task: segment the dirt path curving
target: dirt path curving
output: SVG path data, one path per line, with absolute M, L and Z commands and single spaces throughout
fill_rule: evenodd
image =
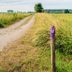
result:
M 34 15 L 31 19 L 27 24 L 21 26 L 21 24 L 25 23 L 26 21 L 29 17 L 26 18 L 12 25 L 9 27 L 4 29 L 0 29 L 0 51 L 2 51 L 3 48 L 5 48 L 8 44 L 10 44 L 16 40 L 17 40 L 20 38 L 25 34 L 25 33 L 33 24 L 34 23 Z M 19 26 L 20 26 L 20 27 Z M 18 27 L 19 27 L 19 28 Z M 17 29 L 16 28 L 17 28 Z

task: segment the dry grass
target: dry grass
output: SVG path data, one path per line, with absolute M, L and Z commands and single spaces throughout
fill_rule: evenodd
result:
M 55 20 L 55 15 L 49 14 L 35 14 L 35 22 L 33 26 L 27 31 L 26 35 L 19 40 L 15 42 L 13 42 L 15 43 L 11 45 L 0 53 L 0 63 L 1 69 L 7 70 L 2 72 L 51 72 L 51 67 L 50 69 L 51 64 L 50 57 L 51 56 L 50 53 L 50 47 L 44 47 L 46 46 L 42 47 L 38 47 L 34 46 L 33 41 L 34 37 L 35 39 L 37 35 L 35 34 L 38 33 L 40 30 L 47 29 L 49 32 L 51 25 L 55 25 L 56 29 L 57 30 L 59 26 L 60 26 L 62 22 L 56 17 L 56 18 Z M 68 62 L 68 57 L 67 56 L 63 56 L 63 55 L 57 52 L 56 51 L 57 55 L 56 53 L 57 59 L 57 68 L 58 72 L 71 72 L 72 60 L 70 59 L 72 59 L 70 56 L 69 59 L 70 58 Z M 60 21 L 60 25 L 59 23 Z
M 18 13 L 1 13 L 0 16 L 0 28 L 2 28 L 7 27 L 20 20 L 30 15 L 32 14 L 30 14 Z
M 23 44 L 21 40 L 16 42 L 12 45 L 8 46 L 8 48 L 4 50 L 4 51 L 0 53 L 0 66 L 6 70 L 8 72 L 14 72 L 16 71 L 20 72 L 21 71 L 17 70 L 17 68 L 21 68 L 20 69 L 25 65 L 27 64 L 24 64 L 32 60 L 33 58 L 34 60 L 37 56 L 37 49 L 29 45 Z

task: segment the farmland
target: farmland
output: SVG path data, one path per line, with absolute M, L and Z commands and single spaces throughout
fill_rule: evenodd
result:
M 72 72 L 72 23 L 71 25 L 72 21 L 72 14 L 52 14 L 42 13 L 39 13 L 35 14 L 35 20 L 34 24 L 26 33 L 26 35 L 16 42 L 10 46 L 9 46 L 0 53 L 0 71 L 3 72 L 51 72 L 51 67 L 50 69 L 51 64 L 50 57 L 51 57 L 50 50 L 50 29 L 52 25 L 54 25 L 56 29 L 56 64 L 57 72 Z
M 9 26 L 14 23 L 30 15 L 31 14 L 18 13 L 0 13 L 0 28 L 3 28 Z

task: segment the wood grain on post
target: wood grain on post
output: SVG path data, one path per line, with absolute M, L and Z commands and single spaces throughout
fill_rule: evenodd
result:
M 56 65 L 55 61 L 56 57 L 55 59 L 55 27 L 53 25 L 50 30 L 50 34 L 51 46 L 51 68 L 52 72 L 56 72 L 56 66 L 55 63 Z

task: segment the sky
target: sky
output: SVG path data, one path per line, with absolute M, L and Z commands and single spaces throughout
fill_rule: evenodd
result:
M 0 0 L 0 11 L 6 11 L 10 9 L 10 10 L 19 11 L 27 11 L 25 12 L 30 11 L 34 11 L 34 5 L 37 3 L 42 3 L 44 9 L 72 9 L 72 0 Z

